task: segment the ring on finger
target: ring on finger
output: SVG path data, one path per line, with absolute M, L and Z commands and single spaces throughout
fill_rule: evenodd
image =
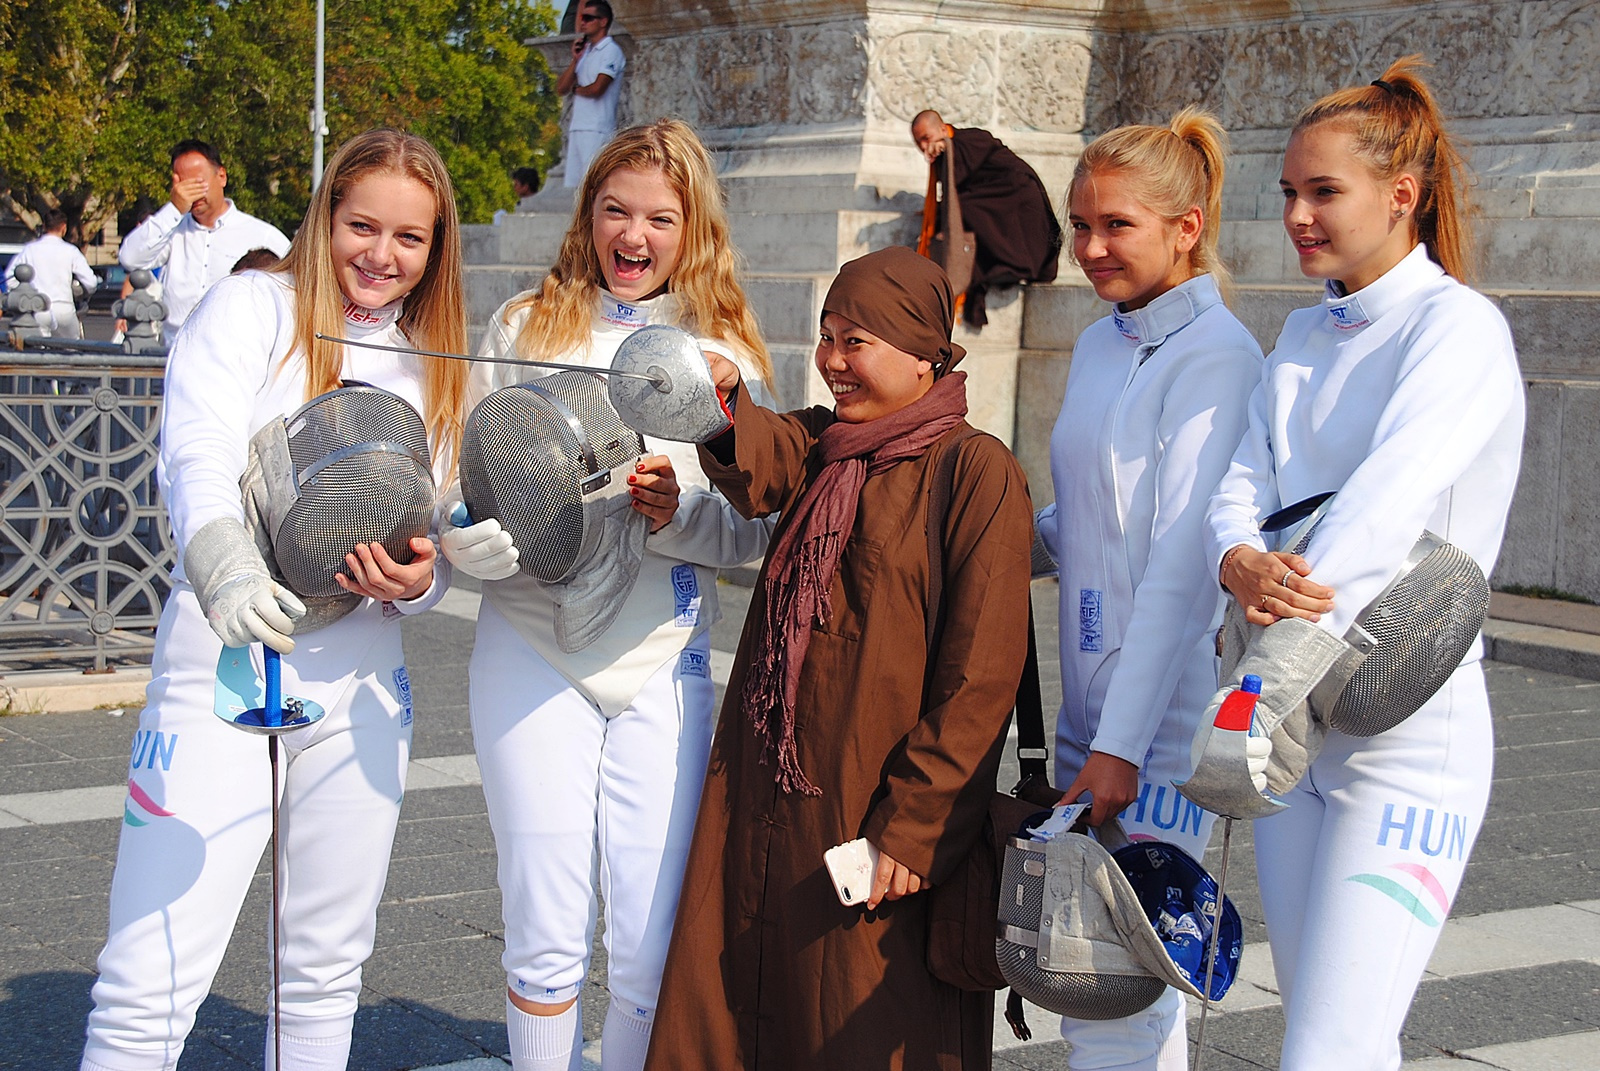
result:
M 1280 586 L 1288 588 L 1289 580 L 1294 574 L 1293 569 L 1285 572 L 1283 579 L 1280 582 Z
M 1266 610 L 1269 597 L 1270 596 L 1264 593 L 1261 597 L 1260 605 L 1262 610 Z

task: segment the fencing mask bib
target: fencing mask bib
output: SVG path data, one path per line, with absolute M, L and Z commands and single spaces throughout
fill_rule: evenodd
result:
M 500 389 L 486 396 L 471 412 L 464 427 L 459 465 L 462 497 L 473 522 L 496 519 L 518 548 L 520 572 L 545 585 L 556 604 L 556 640 L 563 651 L 574 652 L 588 646 L 612 623 L 637 579 L 650 520 L 632 507 L 626 476 L 646 448 L 642 436 L 624 423 L 610 400 L 603 376 L 570 370 Z

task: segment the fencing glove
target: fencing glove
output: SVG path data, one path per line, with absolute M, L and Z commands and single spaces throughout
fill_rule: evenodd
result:
M 440 512 L 442 516 L 440 542 L 443 553 L 453 566 L 480 580 L 503 580 L 518 572 L 519 554 L 509 533 L 493 518 L 462 526 L 458 522 L 470 520 L 456 491 L 441 504 Z
M 242 647 L 258 640 L 284 655 L 293 651 L 295 645 L 289 634 L 308 610 L 298 597 L 270 577 L 266 564 L 249 533 L 239 520 L 223 517 L 205 524 L 190 541 L 184 553 L 184 569 L 210 626 L 228 647 Z

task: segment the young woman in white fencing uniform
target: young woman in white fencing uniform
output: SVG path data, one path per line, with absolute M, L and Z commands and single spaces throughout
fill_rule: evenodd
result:
M 497 847 L 506 932 L 507 1020 L 516 1071 L 577 1068 L 581 1057 L 581 1023 L 576 1000 L 586 972 L 596 914 L 595 868 L 605 903 L 610 1002 L 601 1042 L 606 1071 L 642 1067 L 714 725 L 709 628 L 718 615 L 716 570 L 759 560 L 767 547 L 769 523 L 740 517 L 702 474 L 693 445 L 646 439 L 651 456 L 630 479 L 634 505 L 652 519 L 636 582 L 610 625 L 591 643 L 572 653 L 558 645 L 551 590 L 517 571 L 517 549 L 494 520 L 444 531 L 442 547 L 457 568 L 486 580 L 470 674 L 471 722 Z M 622 132 L 602 149 L 586 173 L 571 226 L 543 286 L 514 298 L 493 316 L 484 353 L 607 367 L 621 342 L 646 323 L 675 324 L 699 336 L 702 348 L 728 356 L 757 384 L 770 378 L 771 364 L 737 279 L 726 217 L 710 157 L 687 124 L 666 120 Z M 473 372 L 469 402 L 542 372 L 482 364 Z
M 1131 836 L 1172 842 L 1200 859 L 1215 817 L 1179 796 L 1171 782 L 1186 778 L 1194 731 L 1217 685 L 1214 637 L 1225 604 L 1200 540 L 1206 505 L 1246 426 L 1246 401 L 1260 377 L 1261 349 L 1222 301 L 1225 272 L 1217 252 L 1226 135 L 1213 117 L 1190 107 L 1164 125 L 1116 128 L 1090 144 L 1076 165 L 1067 196 L 1074 258 L 1112 313 L 1088 327 L 1076 342 L 1062 408 L 1050 440 L 1055 503 L 1037 516 L 1039 534 L 1060 567 L 1060 655 L 1064 695 L 1056 730 L 1056 780 L 1071 801 L 1091 792 L 1093 824 L 1117 814 Z M 1149 1009 L 1127 1018 L 1102 1021 L 1063 1019 L 1062 1033 L 1072 1044 L 1069 1067 L 1168 1070 L 1186 1067 L 1183 995 L 1171 988 Z
M 207 294 L 176 338 L 167 364 L 160 455 L 162 489 L 181 563 L 159 625 L 147 700 L 134 741 L 125 814 L 111 894 L 109 939 L 101 955 L 82 1067 L 87 1071 L 172 1071 L 212 982 L 271 831 L 271 783 L 266 741 L 227 725 L 213 713 L 221 647 L 264 643 L 282 652 L 283 693 L 319 703 L 327 717 L 281 738 L 288 757 L 281 784 L 283 886 L 281 1049 L 285 1069 L 329 1071 L 346 1067 L 363 963 L 371 952 L 409 755 L 413 706 L 401 648 L 400 616 L 428 608 L 448 587 L 448 570 L 429 539 L 413 539 L 414 561 L 401 566 L 374 542 L 346 558 L 356 580 L 343 588 L 365 597 L 348 615 L 296 642 L 290 635 L 305 605 L 274 582 L 243 524 L 240 481 L 252 435 L 350 377 L 388 390 L 407 400 L 427 422 L 437 481 L 454 462 L 466 375 L 461 363 L 361 350 L 314 338 L 315 333 L 456 352 L 466 343 L 458 226 L 451 183 L 437 152 L 420 138 L 381 129 L 350 139 L 333 158 L 286 259 L 273 270 L 228 277 Z M 269 1018 L 266 1058 L 270 1068 L 274 1049 Z
M 1283 162 L 1284 223 L 1305 275 L 1328 281 L 1324 303 L 1289 315 L 1251 401 L 1250 427 L 1209 507 L 1207 539 L 1219 577 L 1257 626 L 1297 617 L 1338 639 L 1390 581 L 1425 529 L 1463 550 L 1488 576 L 1498 554 L 1519 466 L 1524 416 L 1524 392 L 1507 324 L 1490 301 L 1463 284 L 1466 243 L 1462 161 L 1413 57 L 1394 63 L 1377 82 L 1332 93 L 1301 113 Z M 1254 823 L 1257 861 L 1266 920 L 1287 1023 L 1280 1066 L 1288 1071 L 1399 1068 L 1399 1030 L 1459 884 L 1485 811 L 1493 757 L 1490 712 L 1480 663 L 1481 641 L 1476 642 L 1440 690 L 1407 720 L 1380 734 L 1359 738 L 1331 728 L 1303 780 L 1282 798 L 1287 810 Z M 1256 523 L 1280 507 L 1329 490 L 1337 492 L 1302 556 L 1269 552 Z

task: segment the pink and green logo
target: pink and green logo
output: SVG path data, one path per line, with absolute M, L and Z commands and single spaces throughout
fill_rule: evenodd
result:
M 175 813 L 160 806 L 130 777 L 128 784 L 129 801 L 125 802 L 124 823 L 132 827 L 141 827 L 149 824 L 149 819 L 140 817 L 134 810 L 135 803 L 141 810 L 155 817 L 173 817 Z
M 1346 880 L 1366 885 L 1375 889 L 1402 906 L 1420 921 L 1431 927 L 1439 927 L 1448 913 L 1449 898 L 1438 879 L 1423 865 L 1414 863 L 1396 863 L 1384 869 L 1397 872 L 1397 876 L 1380 873 L 1366 873 L 1351 875 Z

